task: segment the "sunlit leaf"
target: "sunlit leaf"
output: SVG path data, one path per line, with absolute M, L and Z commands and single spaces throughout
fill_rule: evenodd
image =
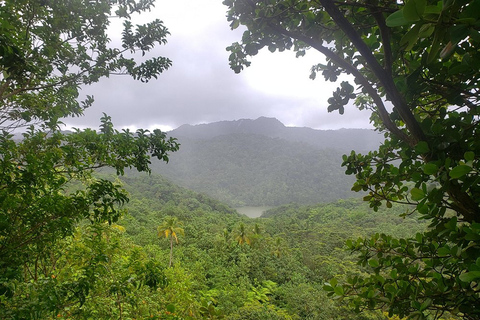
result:
M 425 196 L 424 192 L 421 189 L 417 188 L 413 188 L 410 192 L 413 200 L 418 201 L 424 198 Z
M 472 272 L 467 272 L 460 275 L 459 278 L 461 281 L 466 282 L 471 282 L 477 279 L 480 279 L 480 271 L 470 271 Z

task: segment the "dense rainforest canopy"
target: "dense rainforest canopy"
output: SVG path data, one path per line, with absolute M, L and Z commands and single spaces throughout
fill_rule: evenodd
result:
M 129 201 L 126 193 L 113 181 L 93 177 L 93 171 L 102 167 L 112 167 L 121 175 L 127 167 L 148 173 L 151 156 L 168 162 L 168 154 L 178 149 L 177 142 L 160 131 L 138 130 L 135 134 L 128 131 L 118 132 L 107 115 L 102 117 L 99 130 L 87 129 L 65 134 L 60 131 L 61 117 L 80 116 L 85 108 L 93 104 L 93 96 L 79 102 L 79 88 L 115 73 L 127 74 L 141 81 L 155 78 L 172 63 L 166 58 L 155 57 L 138 64 L 129 55 L 136 52 L 145 53 L 158 44 L 164 44 L 168 32 L 159 19 L 134 28 L 130 21 L 131 15 L 145 11 L 153 5 L 153 1 L 74 1 L 9 0 L 0 2 L 0 124 L 2 131 L 0 135 L 0 289 L 0 318 L 45 319 L 45 311 L 52 312 L 73 303 L 83 304 L 90 289 L 97 279 L 94 270 L 104 254 L 101 247 L 90 246 L 99 255 L 79 257 L 80 264 L 88 260 L 84 274 L 69 277 L 69 282 L 56 287 L 52 281 L 46 282 L 56 268 L 56 256 L 64 239 L 72 240 L 79 223 L 89 222 L 94 233 L 102 233 L 103 222 L 114 223 L 122 214 L 121 205 Z M 106 33 L 112 14 L 124 20 L 121 46 L 114 47 Z M 39 289 L 27 294 L 31 301 L 31 310 L 28 304 L 10 305 L 9 299 L 26 294 L 21 288 L 29 283 Z M 13 139 L 18 129 L 23 129 L 22 139 Z
M 14 294 L 3 302 L 1 311 L 4 318 L 63 319 L 231 319 L 244 320 L 275 319 L 279 320 L 322 319 L 385 320 L 390 319 L 381 312 L 367 312 L 357 314 L 340 302 L 330 299 L 322 288 L 324 281 L 335 276 L 366 275 L 367 269 L 355 264 L 353 257 L 343 247 L 348 238 L 384 232 L 398 236 L 409 236 L 427 227 L 413 216 L 405 219 L 398 217 L 403 208 L 395 206 L 391 211 L 368 212 L 368 205 L 360 200 L 342 200 L 336 203 L 306 206 L 288 205 L 269 210 L 264 218 L 251 219 L 240 215 L 225 205 L 204 195 L 181 188 L 156 175 L 139 177 L 126 175 L 116 180 L 130 195 L 130 201 L 124 208 L 129 211 L 113 225 L 81 223 L 75 230 L 74 235 L 58 241 L 48 257 L 38 261 L 38 276 L 37 281 L 15 282 Z M 157 231 L 168 229 L 172 217 L 176 218 L 176 240 L 165 236 Z M 25 272 L 33 272 L 35 264 L 29 264 Z M 102 179 L 111 179 L 115 176 L 101 174 Z
M 130 169 L 149 173 L 152 160 L 169 161 L 169 154 L 179 148 L 178 142 L 158 130 L 117 131 L 108 115 L 101 118 L 99 130 L 88 129 L 66 134 L 58 129 L 63 117 L 78 116 L 93 103 L 93 96 L 79 101 L 79 88 L 114 74 L 127 74 L 142 82 L 155 78 L 172 64 L 166 57 L 154 57 L 139 63 L 132 57 L 135 52 L 146 53 L 156 46 L 165 44 L 168 31 L 160 20 L 133 27 L 131 16 L 150 10 L 154 0 L 114 0 L 84 1 L 6 0 L 0 2 L 0 126 L 0 318 L 5 319 L 347 319 L 398 319 L 406 316 L 417 319 L 476 319 L 480 318 L 480 225 L 478 101 L 480 7 L 477 0 L 356 1 L 336 2 L 329 0 L 225 0 L 232 28 L 246 26 L 241 42 L 229 46 L 231 67 L 237 72 L 249 64 L 247 58 L 266 46 L 271 52 L 293 48 L 300 57 L 310 50 L 318 50 L 326 56 L 326 62 L 312 67 L 312 79 L 320 72 L 328 80 L 335 81 L 341 73 L 350 74 L 356 87 L 344 81 L 328 102 L 330 111 L 348 112 L 349 101 L 371 112 L 373 122 L 388 138 L 376 152 L 343 156 L 347 174 L 357 177 L 352 190 L 367 192 L 365 204 L 355 200 L 304 207 L 292 204 L 269 211 L 263 219 L 252 220 L 242 217 L 222 203 L 180 188 L 156 176 L 122 177 Z M 124 20 L 120 46 L 114 47 L 106 33 L 112 15 Z M 25 126 L 22 139 L 14 139 L 14 132 Z M 343 250 L 345 242 L 354 254 Z

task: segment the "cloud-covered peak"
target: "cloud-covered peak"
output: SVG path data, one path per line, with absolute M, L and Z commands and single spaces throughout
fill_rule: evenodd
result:
M 174 130 L 170 131 L 170 135 L 178 137 L 185 136 L 194 139 L 209 139 L 217 136 L 238 133 L 258 134 L 268 136 L 278 135 L 280 131 L 286 128 L 280 121 L 275 118 L 261 117 L 254 120 L 250 119 L 242 119 L 231 121 L 220 121 L 207 124 L 191 125 L 185 124 Z

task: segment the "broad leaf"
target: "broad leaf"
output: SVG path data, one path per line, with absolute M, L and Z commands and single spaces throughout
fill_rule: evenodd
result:
M 411 0 L 407 1 L 403 9 L 403 14 L 406 20 L 410 22 L 419 21 L 424 12 L 426 4 L 426 0 Z
M 459 278 L 461 281 L 466 282 L 471 282 L 477 279 L 480 279 L 480 271 L 470 271 L 472 272 L 467 272 L 460 275 Z
M 423 170 L 425 174 L 433 175 L 433 174 L 437 173 L 439 168 L 438 167 L 436 164 L 432 163 L 427 163 L 426 165 L 425 163 Z
M 412 199 L 416 201 L 422 200 L 425 196 L 424 192 L 420 189 L 418 188 L 414 188 L 410 191 Z
M 449 176 L 454 179 L 457 179 L 462 177 L 469 173 L 472 169 L 470 166 L 464 165 L 458 165 L 449 172 Z
M 387 26 L 390 27 L 396 27 L 406 25 L 410 23 L 410 22 L 406 20 L 404 16 L 403 9 L 402 9 L 393 13 L 387 17 L 386 22 Z

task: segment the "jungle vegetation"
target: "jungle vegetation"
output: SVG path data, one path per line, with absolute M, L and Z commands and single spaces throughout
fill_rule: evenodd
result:
M 152 161 L 168 161 L 171 153 L 179 149 L 178 141 L 159 130 L 117 131 L 110 116 L 104 114 L 97 129 L 80 130 L 67 134 L 59 130 L 62 117 L 78 116 L 93 103 L 93 96 L 78 101 L 80 87 L 117 73 L 126 74 L 145 82 L 157 77 L 172 64 L 167 57 L 153 57 L 138 63 L 129 53 L 145 53 L 165 43 L 169 32 L 159 19 L 134 28 L 130 16 L 149 10 L 154 0 L 69 1 L 7 0 L 0 2 L 0 96 L 1 100 L 0 171 L 0 317 L 6 319 L 358 319 L 479 319 L 480 311 L 479 281 L 480 277 L 479 170 L 478 96 L 479 64 L 479 2 L 474 0 L 411 0 L 403 2 L 380 1 L 284 0 L 224 0 L 232 28 L 247 27 L 241 42 L 229 46 L 231 66 L 236 73 L 249 64 L 248 58 L 265 46 L 271 51 L 292 49 L 300 56 L 314 49 L 324 53 L 328 62 L 312 67 L 312 79 L 320 73 L 328 80 L 335 81 L 340 73 L 352 74 L 353 84 L 343 81 L 328 102 L 330 111 L 345 112 L 351 100 L 360 108 L 372 111 L 371 120 L 387 138 L 378 150 L 364 154 L 353 152 L 342 157 L 346 172 L 356 178 L 352 190 L 364 192 L 363 200 L 341 200 L 331 204 L 281 206 L 254 220 L 239 215 L 225 204 L 179 187 L 150 173 Z M 124 21 L 120 47 L 114 47 L 106 33 L 112 14 Z M 13 137 L 19 128 L 25 128 L 21 141 Z M 144 177 L 124 175 L 131 170 L 145 173 Z M 385 107 L 386 100 L 394 106 L 391 110 Z

